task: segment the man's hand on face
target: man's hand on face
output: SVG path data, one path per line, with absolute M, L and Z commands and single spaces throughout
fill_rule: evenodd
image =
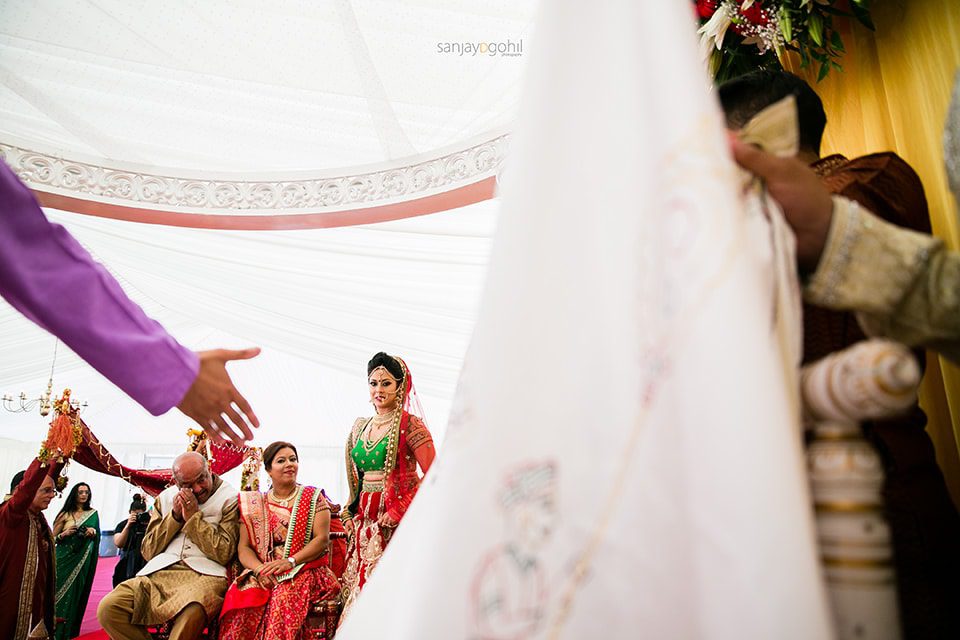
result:
M 180 494 L 178 493 L 174 498 L 172 511 L 172 515 L 176 521 L 183 523 L 185 519 L 183 515 L 183 502 Z
M 184 488 L 183 487 L 177 497 L 181 500 L 181 509 L 184 521 L 189 520 L 194 514 L 199 512 L 199 505 L 196 497 L 190 489 Z

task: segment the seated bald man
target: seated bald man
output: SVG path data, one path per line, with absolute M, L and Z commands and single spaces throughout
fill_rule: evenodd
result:
M 114 639 L 150 639 L 146 627 L 171 622 L 170 640 L 190 640 L 200 637 L 208 621 L 214 619 L 220 609 L 227 586 L 226 566 L 237 552 L 239 530 L 238 491 L 210 471 L 206 459 L 193 451 L 176 457 L 173 466 L 175 485 L 167 488 L 158 497 L 141 547 L 142 555 L 148 562 L 136 577 L 122 583 L 101 601 L 96 614 L 104 630 Z

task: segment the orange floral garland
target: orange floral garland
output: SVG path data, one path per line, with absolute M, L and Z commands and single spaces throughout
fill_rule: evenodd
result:
M 59 462 L 71 458 L 82 440 L 82 429 L 78 409 L 72 406 L 70 401 L 71 389 L 65 389 L 62 396 L 54 402 L 54 417 L 51 421 L 47 436 L 42 444 L 37 457 L 43 464 L 54 458 Z

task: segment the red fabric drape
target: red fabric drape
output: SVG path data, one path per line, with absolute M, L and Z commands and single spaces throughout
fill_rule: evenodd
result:
M 172 482 L 172 473 L 170 469 L 133 469 L 120 464 L 116 459 L 101 443 L 85 423 L 81 422 L 82 436 L 73 457 L 76 462 L 95 471 L 120 478 L 139 487 L 154 498 Z M 211 444 L 210 448 L 213 460 L 210 466 L 212 471 L 217 474 L 222 474 L 240 465 L 249 451 L 250 447 L 240 447 L 230 444 Z
M 395 522 L 399 522 L 411 503 L 417 491 L 420 481 L 416 471 L 417 461 L 407 454 L 407 443 L 406 432 L 409 427 L 410 413 L 404 412 L 401 418 L 395 467 L 387 478 L 384 484 L 384 507 L 386 512 Z

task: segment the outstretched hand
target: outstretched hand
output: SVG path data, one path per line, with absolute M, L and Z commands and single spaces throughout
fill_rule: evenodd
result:
M 253 438 L 252 427 L 259 427 L 259 421 L 246 400 L 235 387 L 226 369 L 227 361 L 251 359 L 260 353 L 259 347 L 240 350 L 220 349 L 198 352 L 200 365 L 197 377 L 177 407 L 184 413 L 198 423 L 214 442 L 223 442 L 229 439 L 238 446 Z
M 795 233 L 797 245 L 797 258 L 802 271 L 815 271 L 826 242 L 832 220 L 833 204 L 831 195 L 814 171 L 802 161 L 795 157 L 779 157 L 764 151 L 751 144 L 744 143 L 731 134 L 730 145 L 734 159 L 741 166 L 764 180 L 769 193 L 780 206 L 788 223 Z

